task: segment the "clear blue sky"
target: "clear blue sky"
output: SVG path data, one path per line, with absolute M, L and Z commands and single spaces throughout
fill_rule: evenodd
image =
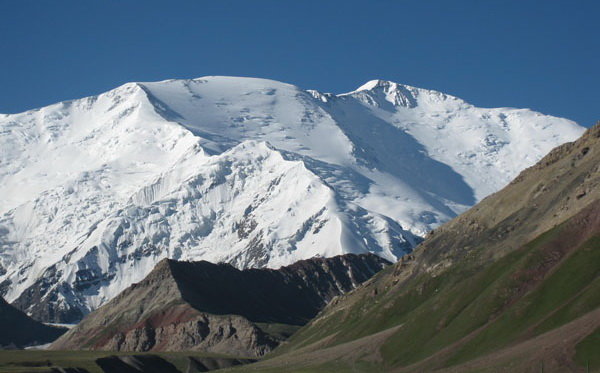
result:
M 97 94 L 129 81 L 147 81 L 215 75 L 248 76 L 270 78 L 333 93 L 350 91 L 368 80 L 379 78 L 441 91 L 458 96 L 478 106 L 489 107 L 504 106 L 527 107 L 549 114 L 566 117 L 588 126 L 600 119 L 600 30 L 600 1 L 594 0 L 438 0 L 290 1 L 284 0 L 262 1 L 160 1 L 142 0 L 98 1 L 0 0 L 0 113 L 14 113 L 64 100 Z

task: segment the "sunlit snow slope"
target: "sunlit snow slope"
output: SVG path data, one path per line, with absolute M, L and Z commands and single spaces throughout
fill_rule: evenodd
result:
M 130 83 L 98 96 L 62 103 L 15 115 L 0 115 L 0 291 L 5 298 L 37 318 L 49 321 L 72 321 L 109 300 L 133 282 L 139 281 L 163 258 L 232 262 L 236 267 L 277 267 L 317 255 L 327 256 L 370 251 L 393 261 L 410 250 L 426 232 L 451 218 L 502 186 L 557 145 L 577 138 L 584 130 L 573 122 L 522 109 L 481 109 L 446 94 L 384 81 L 370 81 L 356 91 L 340 95 L 325 94 L 274 81 L 248 78 L 208 77 L 192 80 L 174 80 L 152 83 Z

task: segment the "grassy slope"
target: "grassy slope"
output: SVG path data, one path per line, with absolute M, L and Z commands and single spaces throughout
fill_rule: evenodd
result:
M 413 366 L 415 371 L 449 367 L 469 361 L 515 343 L 522 342 L 577 319 L 600 306 L 600 231 L 550 264 L 539 281 L 534 280 L 541 273 L 531 270 L 550 253 L 556 254 L 556 244 L 578 220 L 575 219 L 549 231 L 522 248 L 474 273 L 457 268 L 437 278 L 421 278 L 402 295 L 394 299 L 394 306 L 385 309 L 379 305 L 387 303 L 388 293 L 379 297 L 367 292 L 353 304 L 351 311 L 345 310 L 297 333 L 287 346 L 282 348 L 268 360 L 254 366 L 246 366 L 236 370 L 274 372 L 284 366 L 290 372 L 319 371 L 377 371 L 412 365 L 443 350 L 440 357 L 429 364 Z M 379 358 L 375 358 L 368 352 L 360 356 L 363 347 L 340 354 L 336 352 L 336 346 L 342 348 L 353 341 L 385 329 L 390 325 L 403 325 L 381 345 Z M 593 340 L 590 336 L 578 345 L 576 361 L 583 365 L 588 359 L 595 367 L 598 335 Z M 329 348 L 333 347 L 329 362 L 321 356 L 327 349 L 315 348 L 310 345 L 330 334 L 335 329 L 335 339 L 325 345 Z M 303 357 L 302 346 L 310 350 L 321 350 L 312 361 L 310 352 Z M 298 354 L 298 359 L 289 359 L 293 354 Z
M 597 216 L 600 206 L 600 124 L 577 142 L 560 147 L 502 191 L 490 197 L 470 211 L 442 227 L 417 250 L 415 256 L 385 270 L 359 289 L 334 301 L 315 319 L 259 364 L 242 368 L 251 371 L 267 371 L 285 366 L 287 371 L 328 371 L 333 367 L 340 371 L 363 371 L 406 367 L 418 371 L 455 366 L 531 339 L 581 317 L 600 306 L 600 223 Z M 577 361 L 581 362 L 595 344 L 586 339 L 578 349 Z M 370 337 L 392 327 L 398 328 L 384 339 L 376 341 Z
M 594 332 L 589 335 L 579 343 L 576 346 L 576 352 L 575 359 L 579 365 L 589 367 L 592 372 L 600 371 L 600 327 L 594 330 Z

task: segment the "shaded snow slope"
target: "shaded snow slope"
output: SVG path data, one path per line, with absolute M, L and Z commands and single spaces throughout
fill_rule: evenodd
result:
M 238 267 L 278 267 L 305 258 L 371 251 L 392 261 L 410 251 L 426 232 L 453 217 L 502 186 L 556 145 L 577 138 L 584 130 L 572 122 L 522 109 L 480 109 L 446 94 L 383 81 L 370 81 L 356 91 L 338 95 L 303 90 L 291 85 L 263 79 L 220 77 L 207 77 L 199 79 L 127 84 L 99 96 L 61 103 L 15 115 L 0 115 L 0 291 L 9 300 L 39 318 L 49 321 L 72 321 L 103 304 L 132 283 L 143 279 L 160 259 L 227 261 Z

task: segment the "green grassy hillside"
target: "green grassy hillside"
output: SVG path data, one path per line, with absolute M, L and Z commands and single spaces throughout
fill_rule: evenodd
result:
M 589 364 L 591 371 L 600 370 L 597 331 L 600 320 L 600 124 L 590 129 L 579 141 L 558 147 L 535 166 L 525 171 L 507 187 L 436 231 L 410 256 L 379 274 L 358 289 L 333 301 L 311 322 L 261 362 L 241 369 L 256 371 L 325 371 L 428 371 L 437 369 L 451 371 L 494 371 L 500 369 L 519 371 L 579 371 Z
M 365 356 L 350 361 L 349 368 L 362 359 L 380 361 L 374 365 L 382 369 L 409 366 L 448 348 L 435 362 L 436 369 L 461 364 L 512 344 L 529 339 L 561 326 L 597 309 L 600 305 L 600 220 L 597 216 L 590 224 L 596 224 L 597 232 L 573 247 L 560 245 L 564 237 L 572 237 L 573 230 L 577 230 L 584 215 L 599 211 L 600 204 L 595 204 L 592 208 L 549 231 L 530 243 L 497 261 L 476 270 L 469 268 L 468 264 L 457 266 L 437 277 L 424 274 L 412 281 L 410 286 L 398 292 L 373 291 L 394 283 L 394 273 L 389 271 L 360 291 L 352 294 L 355 299 L 350 307 L 337 310 L 318 320 L 292 337 L 289 343 L 276 352 L 285 361 L 286 352 L 302 351 L 302 347 L 313 350 L 310 345 L 330 337 L 326 344 L 328 348 L 339 346 L 398 325 L 402 325 L 382 343 L 377 357 L 370 350 Z

